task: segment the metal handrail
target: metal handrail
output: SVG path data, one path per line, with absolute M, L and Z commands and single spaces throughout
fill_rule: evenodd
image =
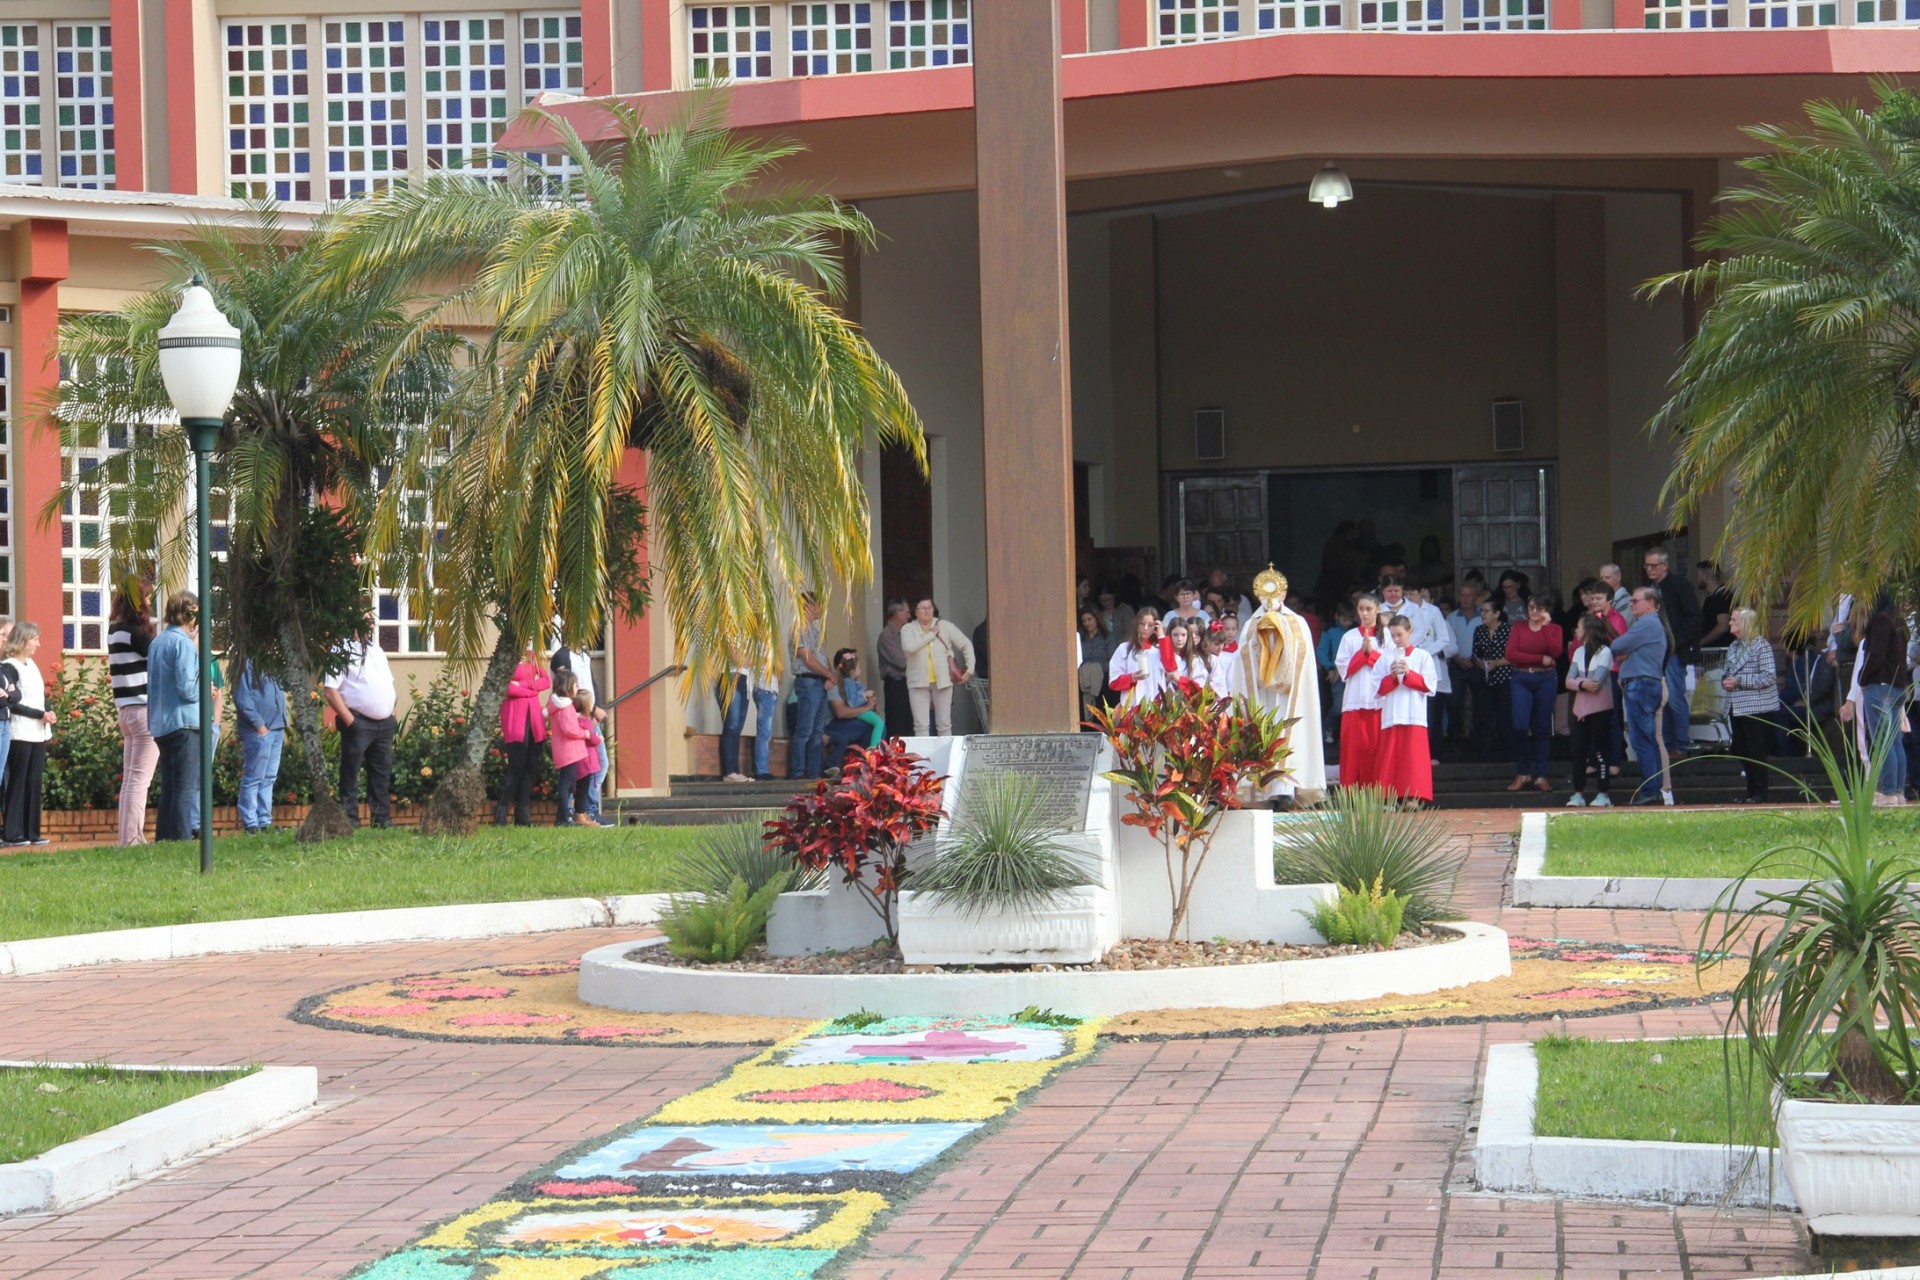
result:
M 683 673 L 687 670 L 684 664 L 676 664 L 662 669 L 635 686 L 600 705 L 611 708 L 631 697 L 644 691 L 662 679 Z

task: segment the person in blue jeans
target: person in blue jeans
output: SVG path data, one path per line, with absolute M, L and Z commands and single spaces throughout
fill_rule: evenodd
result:
M 793 647 L 795 710 L 789 729 L 790 736 L 788 777 L 795 779 L 816 779 L 821 776 L 824 762 L 823 734 L 830 714 L 827 703 L 826 686 L 833 674 L 821 649 L 824 610 L 815 594 L 807 591 L 801 598 L 803 616 L 796 632 Z
M 1908 701 L 1911 678 L 1907 657 L 1909 635 L 1895 608 L 1891 594 L 1883 590 L 1876 601 L 1866 629 L 1859 676 L 1869 746 L 1879 759 L 1875 805 L 1902 805 L 1907 784 L 1907 758 L 1901 738 L 1901 719 Z
M 1561 628 L 1552 621 L 1551 602 L 1542 595 L 1529 597 L 1525 622 L 1511 626 L 1505 654 L 1511 670 L 1510 690 L 1517 773 L 1508 791 L 1518 791 L 1531 783 L 1538 791 L 1551 791 L 1554 785 L 1548 774 L 1548 751 L 1552 734 L 1554 707 L 1559 691 L 1558 663 L 1565 649 Z
M 148 728 L 160 748 L 159 777 L 160 793 L 156 837 L 158 841 L 191 839 L 194 835 L 193 820 L 198 791 L 198 760 L 200 733 L 200 701 L 205 684 L 191 627 L 198 619 L 198 599 L 194 592 L 181 590 L 170 596 L 164 614 L 165 628 L 156 635 L 148 653 Z
M 1674 804 L 1662 719 L 1667 695 L 1665 670 L 1669 647 L 1667 630 L 1660 616 L 1660 593 L 1656 588 L 1644 587 L 1634 590 L 1629 608 L 1632 619 L 1625 633 L 1615 639 L 1611 648 L 1618 667 L 1628 735 L 1642 778 L 1631 803 L 1635 805 Z
M 1667 686 L 1664 716 L 1664 740 L 1669 752 L 1685 756 L 1691 749 L 1690 726 L 1691 707 L 1686 686 L 1687 667 L 1699 658 L 1699 638 L 1701 634 L 1702 606 L 1691 581 L 1669 571 L 1669 553 L 1656 547 L 1643 554 L 1643 570 L 1648 583 L 1657 591 L 1661 615 L 1669 643 L 1662 673 Z
M 716 687 L 716 700 L 723 710 L 723 725 L 719 743 L 719 764 L 724 782 L 744 782 L 750 780 L 740 769 L 740 742 L 750 704 L 756 715 L 756 734 L 753 746 L 753 778 L 762 781 L 771 780 L 770 755 L 778 698 L 778 676 L 768 671 L 774 665 L 768 661 L 755 668 L 736 666 Z
M 245 834 L 259 834 L 273 829 L 273 793 L 281 763 L 287 720 L 287 704 L 282 688 L 272 676 L 260 673 L 250 659 L 244 666 L 233 692 L 234 708 L 243 761 L 238 796 L 238 813 Z

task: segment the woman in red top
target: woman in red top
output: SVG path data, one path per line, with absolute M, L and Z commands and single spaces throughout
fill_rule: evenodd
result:
M 1553 785 L 1548 776 L 1548 748 L 1552 730 L 1554 705 L 1558 694 L 1557 664 L 1564 650 L 1562 629 L 1550 620 L 1553 603 L 1547 596 L 1533 595 L 1528 599 L 1526 622 L 1511 628 L 1505 654 L 1512 672 L 1510 689 L 1517 768 L 1516 777 L 1506 790 L 1519 791 L 1531 782 L 1540 792 L 1551 792 Z
M 547 739 L 547 722 L 541 706 L 541 697 L 551 686 L 546 667 L 529 643 L 510 679 L 501 704 L 501 725 L 507 760 L 493 822 L 496 826 L 505 825 L 509 798 L 514 804 L 516 826 L 530 826 L 530 802 L 533 746 Z

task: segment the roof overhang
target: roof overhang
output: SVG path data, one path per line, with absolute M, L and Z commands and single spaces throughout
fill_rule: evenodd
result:
M 151 236 L 171 240 L 199 225 L 251 226 L 256 218 L 255 205 L 233 198 L 134 191 L 97 191 L 0 183 L 0 228 L 31 220 L 64 221 L 70 234 L 130 238 Z M 318 203 L 280 204 L 275 210 L 285 230 L 299 234 L 311 230 L 323 209 Z

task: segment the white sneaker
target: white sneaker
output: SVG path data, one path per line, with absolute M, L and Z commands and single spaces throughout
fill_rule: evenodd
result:
M 727 783 L 732 784 L 745 783 L 753 780 L 746 775 L 736 772 L 724 775 L 722 780 Z
M 1669 790 L 1663 790 L 1661 793 L 1662 804 L 1666 806 L 1674 806 L 1676 802 L 1673 793 Z
M 1596 795 L 1590 803 L 1590 807 L 1614 807 L 1609 795 L 1603 793 Z
M 1588 803 L 1583 793 L 1579 792 L 1575 792 L 1568 801 L 1566 807 L 1586 807 Z

